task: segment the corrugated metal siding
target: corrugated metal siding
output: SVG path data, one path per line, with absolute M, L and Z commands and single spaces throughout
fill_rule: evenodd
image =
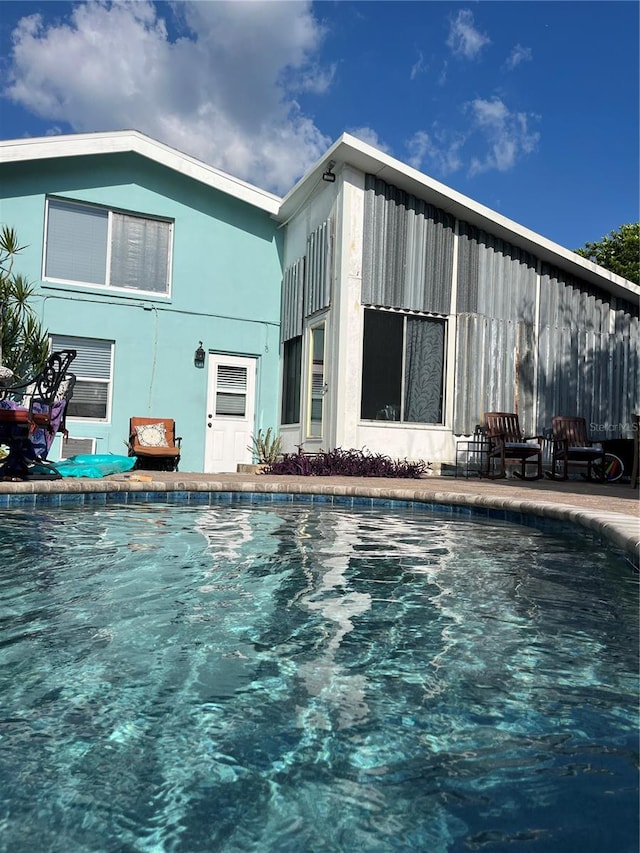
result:
M 459 223 L 458 306 L 457 355 L 454 400 L 454 433 L 468 435 L 486 410 L 518 411 L 522 428 L 529 434 L 540 434 L 550 426 L 553 415 L 579 415 L 596 424 L 608 424 L 612 437 L 628 432 L 633 411 L 638 407 L 640 372 L 637 306 L 618 300 L 546 264 L 541 265 L 539 325 L 535 335 L 536 258 L 463 223 Z
M 364 234 L 362 284 L 362 303 L 385 307 L 448 314 L 450 309 L 453 261 L 454 219 L 447 213 L 368 174 L 365 178 Z
M 453 430 L 455 434 L 471 434 L 477 424 L 482 423 L 484 411 L 519 411 L 521 428 L 529 435 L 533 430 L 534 357 L 533 350 L 534 331 L 532 324 L 487 317 L 482 315 L 465 313 L 458 316 L 456 343 L 456 363 L 454 397 L 454 419 Z
M 565 274 L 547 264 L 543 264 L 541 274 L 540 326 L 549 325 L 555 327 L 582 328 L 599 332 L 609 332 L 611 297 L 597 291 L 586 283 Z
M 534 431 L 533 417 L 535 397 L 535 303 L 537 287 L 537 259 L 530 254 L 461 220 L 458 224 L 458 250 L 456 372 L 454 399 L 454 434 L 470 434 L 482 419 L 485 411 L 519 411 L 521 428 L 528 434 Z
M 465 222 L 459 221 L 458 256 L 457 313 L 476 313 L 505 320 L 533 322 L 535 314 L 536 277 L 536 259 L 530 254 Z
M 630 426 L 632 412 L 638 408 L 640 373 L 637 305 L 617 300 L 587 284 L 545 264 L 541 265 L 535 255 L 459 220 L 457 266 L 457 325 L 453 431 L 457 434 L 471 434 L 486 410 L 517 411 L 526 434 L 540 434 L 550 426 L 553 415 L 578 414 L 590 422 Z M 454 222 L 447 214 L 368 174 L 365 179 L 362 303 L 389 308 L 449 314 L 450 306 Z
M 548 265 L 543 265 L 541 280 L 538 384 L 539 406 L 538 422 L 541 428 L 549 425 L 552 416 L 562 414 L 583 416 L 591 423 L 609 426 L 610 437 L 630 434 L 631 415 L 638 408 L 640 381 L 640 347 L 638 335 L 638 307 L 599 292 L 585 283 L 575 279 Z
M 515 409 L 520 415 L 521 425 L 526 435 L 531 435 L 540 433 L 535 429 L 534 418 L 536 384 L 535 363 L 535 335 L 534 324 L 529 322 L 517 322 L 516 327 L 515 350 L 516 369 L 515 388 Z
M 619 398 L 627 403 L 616 414 L 618 423 L 626 424 L 628 437 L 632 437 L 629 427 L 633 414 L 640 410 L 640 342 L 638 310 L 629 304 L 616 299 L 615 325 L 614 384 L 619 390 Z
M 331 220 L 327 220 L 308 236 L 306 255 L 306 274 L 304 302 L 304 317 L 309 316 L 317 311 L 329 307 L 331 290 L 332 252 L 332 243 Z
M 332 250 L 333 240 L 331 219 L 327 219 L 308 236 L 305 256 L 297 259 L 284 271 L 281 302 L 281 343 L 303 334 L 303 319 L 330 306 L 332 269 L 333 265 Z
M 289 340 L 302 334 L 305 259 L 303 257 L 298 259 L 285 270 L 283 280 L 281 302 L 281 343 Z

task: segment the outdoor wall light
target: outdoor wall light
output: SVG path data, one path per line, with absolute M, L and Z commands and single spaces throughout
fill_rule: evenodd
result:
M 331 160 L 328 164 L 326 169 L 322 176 L 323 181 L 334 183 L 336 179 L 336 175 L 332 171 L 335 166 L 335 161 Z
M 202 347 L 202 341 L 200 341 L 199 345 L 194 354 L 194 364 L 196 368 L 204 368 L 206 354 L 204 349 Z

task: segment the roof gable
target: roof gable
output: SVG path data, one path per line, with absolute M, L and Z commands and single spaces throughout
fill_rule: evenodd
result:
M 135 130 L 32 138 L 0 141 L 0 161 L 6 163 L 12 162 L 116 153 L 133 152 L 197 181 L 256 207 L 272 215 L 278 212 L 282 198 L 234 177 L 205 163 L 155 140 Z
M 529 252 L 536 257 L 612 294 L 631 301 L 640 297 L 640 287 L 527 228 L 390 156 L 355 137 L 345 133 L 341 136 L 287 194 L 282 201 L 278 216 L 281 221 L 288 222 L 306 202 L 321 183 L 322 175 L 332 160 L 334 173 L 338 174 L 342 166 L 349 166 L 366 174 L 371 174 L 449 213 L 458 219 L 465 221 Z

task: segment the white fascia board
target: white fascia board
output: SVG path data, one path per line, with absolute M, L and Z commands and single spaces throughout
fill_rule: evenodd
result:
M 348 164 L 412 194 L 461 219 L 529 252 L 541 260 L 549 263 L 616 296 L 632 301 L 640 299 L 640 287 L 517 223 L 356 138 L 345 133 L 329 148 L 325 154 L 298 182 L 282 200 L 278 219 L 285 222 L 292 217 L 321 182 L 323 173 L 331 160 L 335 162 L 334 172 Z
M 81 156 L 133 152 L 208 186 L 227 194 L 273 215 L 278 212 L 282 198 L 234 177 L 188 155 L 184 154 L 137 131 L 120 131 L 18 139 L 0 141 L 0 163 L 19 162 Z

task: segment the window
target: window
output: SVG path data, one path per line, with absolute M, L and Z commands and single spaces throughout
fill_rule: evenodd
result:
M 78 354 L 70 366 L 70 371 L 77 376 L 72 398 L 68 403 L 67 418 L 83 419 L 95 421 L 108 421 L 110 416 L 110 404 L 112 380 L 112 364 L 113 342 L 105 340 L 56 335 L 51 335 L 52 351 L 63 349 L 75 349 Z
M 310 373 L 308 411 L 309 415 L 308 437 L 322 438 L 324 398 L 326 389 L 324 377 L 324 361 L 325 323 L 323 322 L 311 328 L 310 345 Z
M 215 412 L 216 416 L 227 416 L 239 418 L 245 417 L 247 397 L 247 367 L 224 364 L 219 364 L 217 368 L 217 379 Z
M 47 227 L 44 269 L 44 278 L 167 295 L 169 291 L 172 226 L 170 222 L 110 210 L 85 204 L 49 198 L 47 206 Z
M 283 386 L 281 420 L 283 424 L 290 424 L 299 423 L 300 417 L 301 375 L 302 351 L 302 336 L 297 336 L 285 342 L 283 346 Z
M 364 321 L 361 414 L 362 419 L 425 423 L 443 423 L 443 405 L 445 320 L 431 317 L 422 317 L 378 310 L 365 309 Z

